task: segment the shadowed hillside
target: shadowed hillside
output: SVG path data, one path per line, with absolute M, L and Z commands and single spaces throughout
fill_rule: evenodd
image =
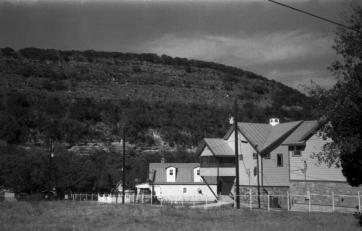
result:
M 50 175 L 58 193 L 73 191 L 94 192 L 109 192 L 119 182 L 122 164 L 120 140 L 125 126 L 127 144 L 126 183 L 128 188 L 139 182 L 147 181 L 149 162 L 158 162 L 162 156 L 169 162 L 194 162 L 199 160 L 194 151 L 202 137 L 222 137 L 229 127 L 228 118 L 231 113 L 233 99 L 237 96 L 239 104 L 239 121 L 266 122 L 269 117 L 278 117 L 283 121 L 311 118 L 312 101 L 299 92 L 284 85 L 247 71 L 214 63 L 150 54 L 128 54 L 111 52 L 46 50 L 33 48 L 27 48 L 17 51 L 10 48 L 2 48 L 0 55 L 0 184 L 20 192 L 40 192 L 48 187 Z M 48 167 L 50 144 L 54 144 L 53 175 Z
M 55 100 L 62 109 L 56 116 L 64 117 L 78 122 L 81 127 L 85 122 L 87 128 L 99 127 L 98 132 L 81 137 L 94 140 L 110 138 L 110 126 L 109 111 L 118 112 L 122 121 L 126 121 L 131 128 L 130 140 L 135 143 L 146 143 L 151 146 L 157 141 L 154 132 L 170 145 L 195 146 L 203 136 L 221 136 L 227 128 L 227 120 L 234 97 L 238 97 L 240 108 L 240 119 L 245 121 L 264 122 L 271 116 L 279 117 L 282 121 L 311 118 L 311 102 L 306 96 L 295 90 L 275 81 L 269 80 L 259 75 L 236 68 L 215 63 L 151 54 L 136 54 L 113 52 L 79 51 L 63 51 L 47 49 L 27 48 L 16 51 L 10 48 L 2 48 L 0 59 L 1 114 L 9 116 L 9 100 L 23 100 L 22 105 L 29 105 L 26 108 L 34 112 L 33 108 L 43 104 L 48 104 L 47 100 Z M 11 115 L 14 121 L 20 120 L 17 115 Z M 9 140 L 3 132 L 1 139 Z

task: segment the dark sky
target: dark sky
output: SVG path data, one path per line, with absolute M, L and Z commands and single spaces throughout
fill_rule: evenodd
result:
M 290 10 L 264 0 L 128 0 L 98 1 L 94 0 L 52 1 L 21 0 L 13 1 L 0 0 L 0 47 L 10 46 L 17 49 L 30 46 L 44 48 L 115 51 L 128 52 L 147 52 L 219 62 L 249 70 L 284 83 L 295 88 L 301 89 L 300 84 L 308 84 L 312 80 L 325 86 L 330 86 L 336 81 L 326 68 L 337 58 L 332 48 L 336 26 Z M 357 4 L 361 0 L 281 0 L 279 1 L 343 23 L 342 11 L 349 12 L 351 4 Z

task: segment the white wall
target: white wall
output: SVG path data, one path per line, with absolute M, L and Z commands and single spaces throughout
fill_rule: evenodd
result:
M 176 201 L 205 201 L 206 198 L 208 201 L 212 201 L 216 200 L 215 196 L 213 194 L 210 190 L 207 185 L 154 185 L 154 190 L 155 194 L 158 199 L 166 200 L 171 201 L 169 200 Z M 216 194 L 217 190 L 216 185 L 209 185 Z M 186 187 L 186 193 L 182 190 Z M 201 193 L 199 193 L 199 190 L 201 190 Z
M 200 156 L 213 156 L 213 155 L 210 149 L 206 146 L 205 147 Z
M 322 180 L 331 181 L 339 181 L 343 182 L 346 181 L 345 177 L 342 175 L 341 168 L 332 167 L 330 168 L 324 163 L 319 164 L 317 159 L 310 158 L 313 153 L 317 153 L 321 151 L 324 144 L 332 141 L 329 139 L 325 140 L 317 134 L 314 134 L 306 143 L 306 148 L 302 153 L 301 157 L 296 157 L 289 154 L 290 162 L 290 180 L 305 180 L 305 177 L 302 169 L 304 169 L 304 160 L 307 163 L 306 180 L 312 180 L 318 181 Z
M 288 186 L 289 184 L 289 163 L 288 146 L 279 146 L 270 153 L 270 159 L 267 159 L 263 158 L 263 185 L 266 186 Z M 282 153 L 283 157 L 283 166 L 278 168 L 277 163 L 277 155 Z
M 239 154 L 243 154 L 243 160 L 240 160 L 240 156 L 239 159 L 239 179 L 240 185 L 249 185 L 249 176 L 248 172 L 250 171 L 250 185 L 257 185 L 257 176 L 254 176 L 254 169 L 257 165 L 257 160 L 253 158 L 253 153 L 257 152 L 253 148 L 249 143 L 244 143 L 247 142 L 246 138 L 239 132 L 238 137 L 239 141 L 238 144 L 239 150 Z M 232 132 L 228 139 L 228 143 L 233 150 L 235 150 L 234 142 L 233 141 L 235 140 L 234 136 L 234 132 Z M 259 164 L 260 162 L 260 155 L 259 157 Z M 240 142 L 242 141 L 240 140 L 245 141 L 245 142 Z

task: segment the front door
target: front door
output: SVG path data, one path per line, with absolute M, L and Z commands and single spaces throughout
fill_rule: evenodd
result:
M 221 177 L 219 178 L 219 182 L 218 187 L 219 185 L 218 191 L 219 191 L 221 195 L 229 195 L 233 186 L 235 177 L 226 176 L 228 177 Z

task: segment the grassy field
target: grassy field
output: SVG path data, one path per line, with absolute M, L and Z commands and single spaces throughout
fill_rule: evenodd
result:
M 280 211 L 271 212 L 256 210 L 250 211 L 246 209 L 236 210 L 228 208 L 209 209 L 211 210 L 164 207 L 162 208 L 145 205 L 106 205 L 89 202 L 20 202 L 8 203 L 4 202 L 0 204 L 0 230 L 119 230 L 169 230 L 173 231 L 178 230 L 223 230 L 227 231 L 234 230 L 273 230 L 277 231 L 290 230 L 326 230 L 330 231 L 337 230 L 361 230 L 361 227 L 357 225 L 357 221 L 351 214 L 333 213 L 320 213 L 278 212 Z

